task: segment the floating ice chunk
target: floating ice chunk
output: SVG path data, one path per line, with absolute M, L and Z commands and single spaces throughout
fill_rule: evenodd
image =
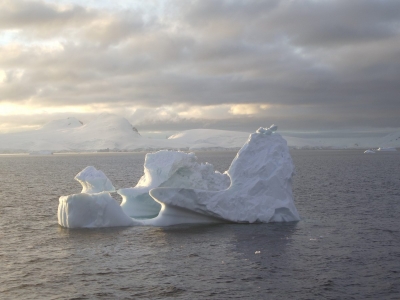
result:
M 227 173 L 231 180 L 231 185 L 224 191 L 212 191 L 183 188 L 155 188 L 149 192 L 152 197 L 167 207 L 177 207 L 211 217 L 228 221 L 245 223 L 264 222 L 298 221 L 299 216 L 293 200 L 291 184 L 291 179 L 294 172 L 294 168 L 286 141 L 278 134 L 271 135 L 273 130 L 260 130 L 250 135 L 249 139 L 239 152 L 233 161 Z M 162 218 L 164 213 L 167 209 L 160 211 L 158 218 Z M 274 125 L 271 129 L 277 129 Z
M 115 188 L 105 174 L 100 170 L 98 170 L 92 166 L 88 166 L 83 170 L 75 176 L 75 181 L 76 180 L 82 185 L 82 189 L 81 193 L 99 193 L 105 191 L 110 192 L 114 192 Z
M 59 200 L 58 213 L 58 222 L 61 226 L 69 228 L 86 228 L 109 227 L 140 225 L 140 223 L 136 222 L 125 214 L 117 202 L 106 192 L 101 192 L 103 193 L 91 194 L 84 193 L 65 196 L 61 196 Z
M 373 154 L 376 152 L 370 149 L 367 150 L 363 152 L 366 154 Z
M 194 188 L 208 190 L 222 190 L 228 187 L 230 183 L 230 179 L 226 174 L 222 174 L 215 170 L 211 164 L 199 164 L 194 153 L 186 153 L 178 151 L 171 151 L 164 150 L 152 153 L 146 155 L 144 166 L 144 173 L 135 188 L 124 188 L 117 191 L 123 198 L 121 205 L 126 214 L 132 217 L 148 218 L 157 216 L 161 209 L 161 204 L 153 200 L 149 193 L 150 190 L 157 187 L 179 187 Z
M 385 151 L 383 152 L 389 151 L 387 152 L 397 151 L 397 149 L 393 147 L 381 147 L 376 150 L 378 151 Z

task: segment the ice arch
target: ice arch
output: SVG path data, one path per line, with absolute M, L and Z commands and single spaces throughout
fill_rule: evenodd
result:
M 164 150 L 152 153 L 146 155 L 144 166 L 144 174 L 141 178 L 136 186 L 132 188 L 124 188 L 117 191 L 123 198 L 121 206 L 124 211 L 128 216 L 136 218 L 147 218 L 156 217 L 159 213 L 161 208 L 161 204 L 153 199 L 149 194 L 150 190 L 157 187 L 183 187 L 208 190 L 221 190 L 227 188 L 231 182 L 227 175 L 214 170 L 214 168 L 210 163 L 201 164 L 197 163 L 197 159 L 194 153 L 186 153 L 178 151 L 171 151 Z

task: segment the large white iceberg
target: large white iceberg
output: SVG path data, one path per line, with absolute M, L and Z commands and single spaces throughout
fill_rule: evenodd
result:
M 136 187 L 117 191 L 124 197 L 121 206 L 105 191 L 110 190 L 107 185 L 90 184 L 96 186 L 100 193 L 84 193 L 60 197 L 58 220 L 60 225 L 66 227 L 96 227 L 141 225 L 164 226 L 187 223 L 205 223 L 234 222 L 245 223 L 295 221 L 300 219 L 293 201 L 291 182 L 294 168 L 286 142 L 279 134 L 274 133 L 276 125 L 269 128 L 261 128 L 251 135 L 233 161 L 228 171 L 223 174 L 215 171 L 212 165 L 197 163 L 195 154 L 171 151 L 161 151 L 146 155 L 143 175 Z M 89 182 L 87 175 L 79 179 L 83 186 Z

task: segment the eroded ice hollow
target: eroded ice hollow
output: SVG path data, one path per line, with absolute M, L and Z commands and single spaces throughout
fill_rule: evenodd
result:
M 163 150 L 155 153 L 150 153 L 146 155 L 144 166 L 144 174 L 141 178 L 136 186 L 132 188 L 126 188 L 118 190 L 123 199 L 121 206 L 126 214 L 132 217 L 139 218 L 153 218 L 157 216 L 163 206 L 149 195 L 150 190 L 157 187 L 184 187 L 188 188 L 214 191 L 221 190 L 228 188 L 230 181 L 228 175 L 215 171 L 213 165 L 207 163 L 203 164 L 199 164 L 194 153 L 187 153 L 176 151 L 171 151 Z
M 161 226 L 190 223 L 212 223 L 227 222 L 248 223 L 298 221 L 299 216 L 293 200 L 291 181 L 294 171 L 292 160 L 285 140 L 275 132 L 277 127 L 273 125 L 269 128 L 260 128 L 250 136 L 233 161 L 228 171 L 222 174 L 215 170 L 211 164 L 199 164 L 194 154 L 175 151 L 160 151 L 146 155 L 143 175 L 136 187 L 118 190 L 123 199 L 120 207 L 107 191 L 114 191 L 106 184 L 100 184 L 101 180 L 94 182 L 93 176 L 78 176 L 83 188 L 82 193 L 61 197 L 58 209 L 58 221 L 61 226 L 72 228 L 84 227 L 88 228 L 99 227 L 144 225 Z M 84 188 L 91 185 L 91 189 Z

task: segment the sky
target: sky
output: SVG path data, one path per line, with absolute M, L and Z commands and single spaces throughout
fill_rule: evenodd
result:
M 88 122 L 102 112 L 114 113 L 125 117 L 142 132 L 169 133 L 188 129 L 203 128 L 249 131 L 274 123 L 288 131 L 338 131 L 342 130 L 377 131 L 400 127 L 400 1 L 394 0 L 247 0 L 200 0 L 196 1 L 162 0 L 132 1 L 76 0 L 40 1 L 0 0 L 0 133 L 35 129 L 51 120 L 74 116 L 84 122 Z

